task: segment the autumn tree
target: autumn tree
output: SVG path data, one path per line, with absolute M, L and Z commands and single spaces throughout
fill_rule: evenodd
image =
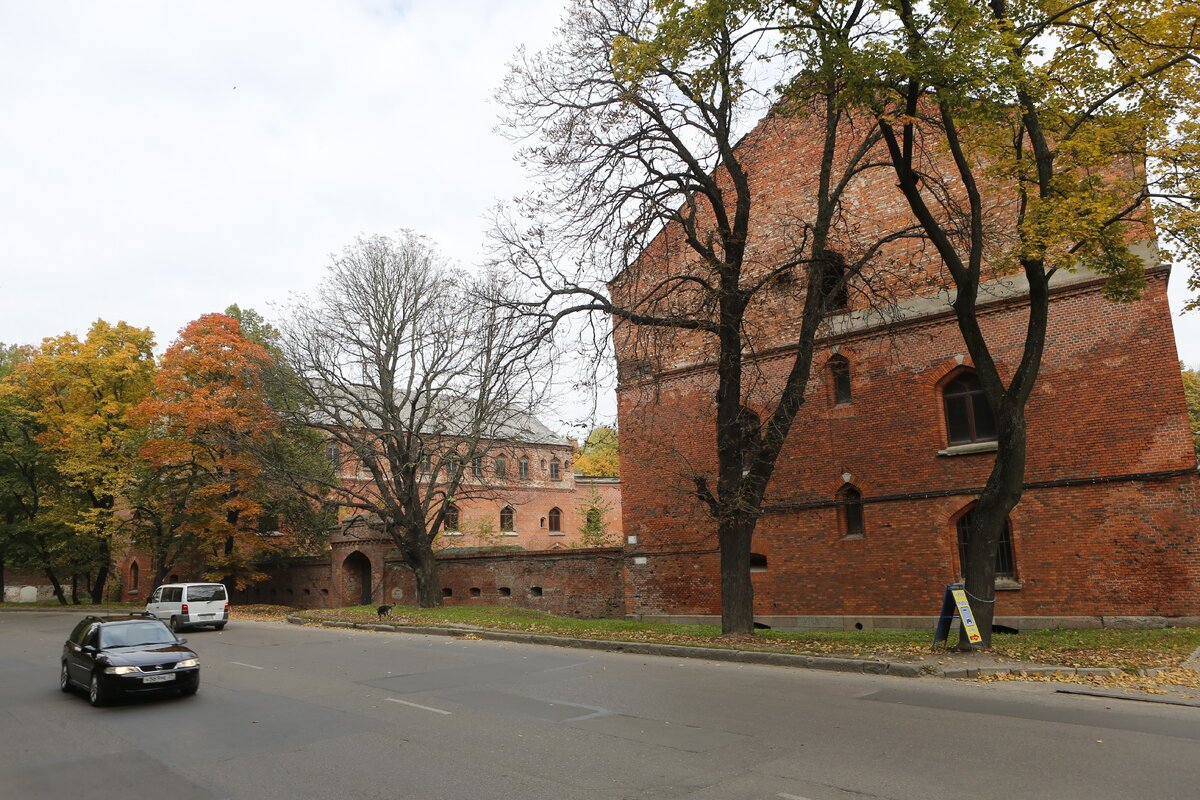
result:
M 767 487 L 809 385 L 815 343 L 830 313 L 846 308 L 849 292 L 887 244 L 910 235 L 903 229 L 875 235 L 857 231 L 842 201 L 864 172 L 876 166 L 869 156 L 880 134 L 845 114 L 841 76 L 826 68 L 841 31 L 858 24 L 859 8 L 837 5 L 823 27 L 811 26 L 802 45 L 781 48 L 773 22 L 764 23 L 739 2 L 666 3 L 649 0 L 577 0 L 571 3 L 554 44 L 542 55 L 519 54 L 499 95 L 508 112 L 505 129 L 523 145 L 522 156 L 540 188 L 497 219 L 495 237 L 500 261 L 524 275 L 532 286 L 524 309 L 551 330 L 584 313 L 612 318 L 617 347 L 644 353 L 649 374 L 679 345 L 701 353 L 713 372 L 714 422 L 710 464 L 690 464 L 690 492 L 715 522 L 721 581 L 722 630 L 727 634 L 753 633 L 753 589 L 750 576 L 751 542 Z M 783 214 L 760 205 L 752 167 L 757 151 L 747 134 L 768 109 L 803 117 L 815 151 L 809 169 L 789 176 L 795 201 Z M 796 323 L 787 341 L 773 340 L 763 324 L 782 306 L 795 309 Z M 785 347 L 782 373 L 767 373 L 755 354 Z
M 265 441 L 280 423 L 267 401 L 263 377 L 271 362 L 265 348 L 241 335 L 237 319 L 210 313 L 188 324 L 164 354 L 150 394 L 133 410 L 132 417 L 142 428 L 136 477 L 128 494 L 135 540 L 149 549 L 154 557 L 156 586 L 176 564 L 199 561 L 205 565 L 208 580 L 234 580 L 240 588 L 261 577 L 256 570 L 257 562 L 274 544 L 261 527 L 264 491 L 258 455 Z
M 15 565 L 40 572 L 45 575 L 60 603 L 67 603 L 59 576 L 64 563 L 61 557 L 67 537 L 48 513 L 57 485 L 57 476 L 52 462 L 37 440 L 43 431 L 33 412 L 34 404 L 20 381 L 12 376 L 14 371 L 32 357 L 34 348 L 0 345 L 0 597 L 3 591 L 2 581 L 5 567 Z
M 487 301 L 501 289 L 495 277 L 474 281 L 451 267 L 428 240 L 405 230 L 394 237 L 364 236 L 332 259 L 326 279 L 311 297 L 296 298 L 280 325 L 282 349 L 299 380 L 300 404 L 289 412 L 292 421 L 319 432 L 336 473 L 322 486 L 331 502 L 378 525 L 396 545 L 404 564 L 414 574 L 419 604 L 427 608 L 441 603 L 433 545 L 455 503 L 495 494 L 493 456 L 514 441 L 538 432 L 529 413 L 539 399 L 544 383 L 534 360 L 516 348 L 527 339 L 518 322 Z
M 598 426 L 590 432 L 585 442 L 575 456 L 573 466 L 575 472 L 581 475 L 591 477 L 612 477 L 619 476 L 619 448 L 617 430 L 607 426 Z
M 91 576 L 89 591 L 93 604 L 102 602 L 111 556 L 111 537 L 119 521 L 114 514 L 117 498 L 127 481 L 134 453 L 131 443 L 135 427 L 129 419 L 129 410 L 147 395 L 155 372 L 152 332 L 120 322 L 113 326 L 101 319 L 92 325 L 84 341 L 69 333 L 46 339 L 27 362 L 18 365 L 11 378 L 20 387 L 39 431 L 37 440 L 45 455 L 52 460 L 59 480 L 52 508 L 62 526 L 75 537 L 65 548 L 76 569 L 86 569 Z
M 864 7 L 861 38 L 834 52 L 837 66 L 859 92 L 857 107 L 874 118 L 898 183 L 916 221 L 946 268 L 957 325 L 998 428 L 996 462 L 972 512 L 966 555 L 966 583 L 986 645 L 990 644 L 997 548 L 1009 514 L 1022 496 L 1027 442 L 1026 405 L 1036 383 L 1046 344 L 1052 278 L 1061 273 L 1087 269 L 1106 279 L 1105 295 L 1118 302 L 1136 298 L 1145 284 L 1145 264 L 1165 255 L 1154 248 L 1156 230 L 1193 269 L 1200 263 L 1200 127 L 1200 14 L 1192 0 L 1129 2 L 1125 0 L 1001 0 L 922 4 L 899 0 L 880 0 Z M 1007 364 L 980 318 L 986 280 L 1017 275 L 1027 294 L 1027 323 L 1018 358 Z M 811 3 L 787 3 L 783 22 L 806 28 L 816 24 Z

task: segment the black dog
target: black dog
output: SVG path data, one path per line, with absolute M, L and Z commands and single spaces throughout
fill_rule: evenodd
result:
M 382 605 L 377 608 L 378 619 L 382 620 L 385 617 L 389 616 L 393 605 Z

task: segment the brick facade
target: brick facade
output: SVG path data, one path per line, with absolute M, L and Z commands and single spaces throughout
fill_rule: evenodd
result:
M 929 255 L 897 248 L 886 259 L 897 314 L 872 315 L 859 294 L 846 313 L 829 319 L 815 352 L 813 378 L 771 481 L 753 542 L 755 613 L 774 618 L 935 616 L 945 584 L 959 579 L 956 524 L 986 481 L 994 457 L 987 446 L 949 447 L 941 389 L 971 364 Z M 1143 299 L 1129 304 L 1108 303 L 1096 275 L 1061 273 L 1055 278 L 1043 368 L 1028 407 L 1027 491 L 1010 518 L 1016 579 L 998 585 L 998 617 L 1141 615 L 1200 616 L 1200 493 L 1166 296 L 1167 270 L 1154 267 Z M 712 343 L 695 334 L 680 334 L 646 344 L 645 331 L 618 325 L 619 416 L 625 535 L 637 543 L 627 545 L 626 594 L 629 614 L 649 616 L 719 615 L 720 597 L 715 525 L 694 495 L 693 474 L 716 474 Z M 791 197 L 801 196 L 815 145 L 798 122 L 766 122 L 746 140 L 757 208 L 784 212 Z M 769 297 L 747 327 L 757 357 L 748 367 L 749 405 L 768 405 L 789 367 L 797 314 L 785 297 Z M 982 323 L 1001 370 L 1018 360 L 1026 319 L 1019 279 L 995 279 L 984 288 Z M 874 173 L 854 187 L 849 204 L 860 234 L 885 230 L 908 211 L 887 173 Z M 678 248 L 667 231 L 612 288 L 619 298 L 654 280 Z M 863 536 L 849 534 L 837 499 L 850 486 L 863 496 Z M 747 247 L 763 265 L 782 240 L 781 226 L 759 217 L 761 236 Z M 837 404 L 828 362 L 837 355 L 849 365 L 851 401 Z

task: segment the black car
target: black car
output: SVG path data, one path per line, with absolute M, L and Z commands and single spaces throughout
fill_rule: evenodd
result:
M 170 691 L 193 695 L 199 688 L 199 661 L 196 653 L 184 646 L 187 639 L 180 639 L 160 621 L 151 616 L 139 614 L 119 617 L 87 616 L 77 624 L 64 645 L 61 664 L 60 687 L 66 693 L 76 686 L 87 689 L 92 706 L 100 706 L 119 696 Z

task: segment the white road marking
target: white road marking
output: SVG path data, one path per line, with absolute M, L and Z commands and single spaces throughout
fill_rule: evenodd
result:
M 386 698 L 391 702 L 397 703 L 423 710 L 445 715 L 450 715 L 452 712 L 398 699 L 394 698 Z
M 264 670 L 266 667 L 258 666 L 241 662 L 229 662 L 233 664 L 246 667 L 258 670 Z
M 808 798 L 786 793 L 780 793 L 776 796 L 785 800 L 809 800 Z

